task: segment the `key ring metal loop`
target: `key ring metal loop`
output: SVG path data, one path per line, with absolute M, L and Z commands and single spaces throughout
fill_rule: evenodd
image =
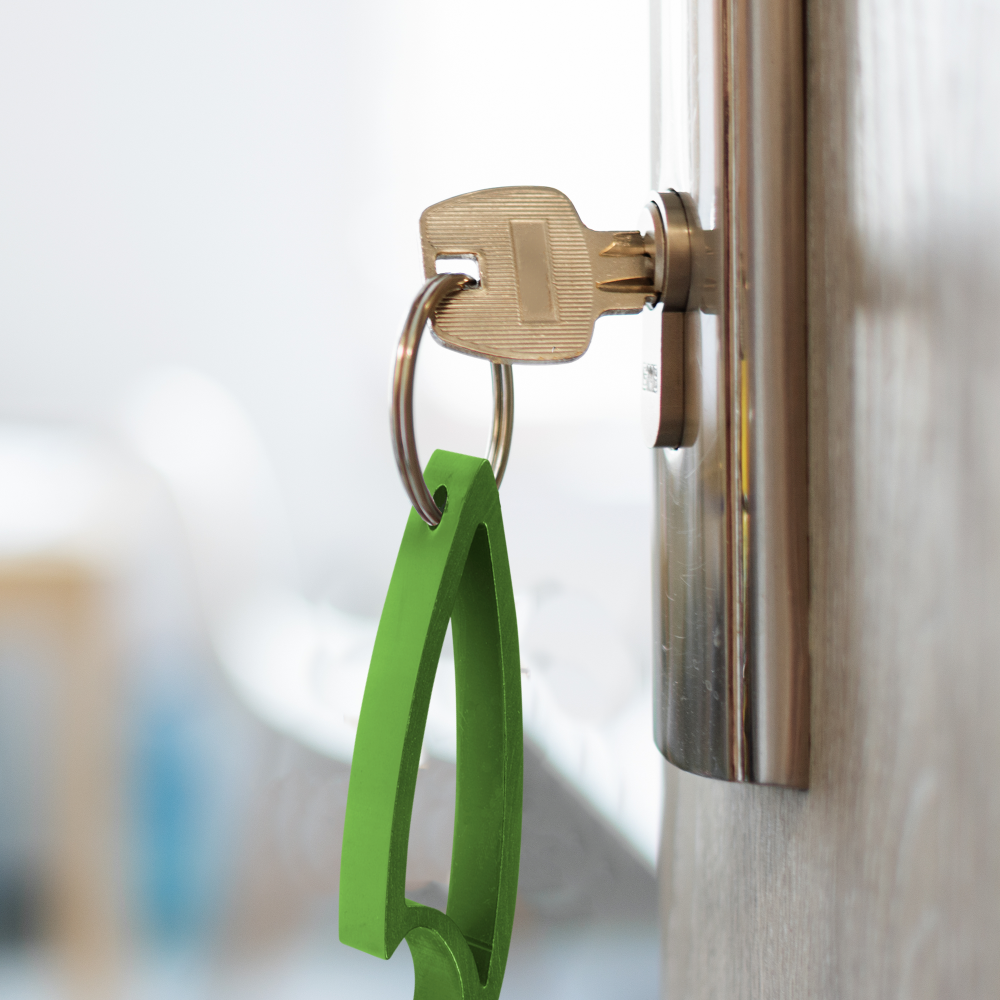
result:
M 450 295 L 474 284 L 473 278 L 463 274 L 443 273 L 427 281 L 413 303 L 398 344 L 393 376 L 391 402 L 391 434 L 396 462 L 406 491 L 414 507 L 426 523 L 433 527 L 440 523 L 442 512 L 437 506 L 425 483 L 415 441 L 413 415 L 413 382 L 418 348 L 425 326 L 441 303 Z M 494 407 L 492 434 L 487 458 L 493 469 L 498 488 L 502 480 L 509 455 L 513 428 L 514 404 L 512 367 L 508 364 L 491 363 Z

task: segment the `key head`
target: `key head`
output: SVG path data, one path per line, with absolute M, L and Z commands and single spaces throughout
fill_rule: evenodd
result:
M 546 363 L 571 361 L 585 353 L 592 337 L 595 319 L 595 286 L 589 234 L 567 196 L 549 187 L 505 187 L 463 194 L 432 205 L 421 214 L 420 226 L 425 276 L 434 277 L 437 257 L 476 256 L 480 271 L 480 286 L 449 297 L 432 319 L 434 337 L 441 343 L 456 350 L 493 361 Z

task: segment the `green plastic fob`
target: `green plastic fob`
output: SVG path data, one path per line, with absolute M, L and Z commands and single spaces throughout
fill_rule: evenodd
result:
M 493 1000 L 499 996 L 509 948 L 516 899 L 522 814 L 523 750 L 520 673 L 516 618 L 498 491 L 488 461 L 437 450 L 423 475 L 444 517 L 435 529 L 410 512 L 380 620 L 357 730 L 344 831 L 340 889 L 340 939 L 345 943 L 382 958 L 389 958 L 404 937 L 412 953 L 415 976 L 414 1000 Z M 404 898 L 409 828 L 420 753 L 433 683 L 449 619 L 452 623 L 457 707 L 457 783 L 451 871 L 446 913 Z

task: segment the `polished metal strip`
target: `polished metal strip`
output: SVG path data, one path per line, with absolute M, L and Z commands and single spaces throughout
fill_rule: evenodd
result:
M 689 771 L 721 779 L 804 787 L 808 784 L 809 730 L 808 590 L 805 320 L 804 74 L 802 0 L 658 0 L 651 19 L 662 64 L 651 75 L 663 85 L 655 100 L 660 140 L 653 152 L 655 188 L 689 191 L 685 204 L 693 229 L 693 290 L 685 320 L 684 447 L 656 451 L 657 743 L 669 760 Z

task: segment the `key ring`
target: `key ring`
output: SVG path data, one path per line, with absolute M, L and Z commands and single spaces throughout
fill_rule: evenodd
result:
M 426 486 L 416 447 L 413 417 L 413 381 L 418 348 L 425 326 L 441 303 L 450 295 L 475 284 L 472 278 L 465 274 L 442 273 L 427 281 L 413 303 L 398 344 L 393 376 L 391 403 L 391 434 L 396 462 L 407 493 L 414 507 L 428 525 L 435 527 L 440 523 L 442 514 Z M 491 363 L 494 407 L 493 427 L 487 459 L 491 464 L 498 488 L 502 480 L 508 459 L 512 439 L 514 408 L 512 367 L 508 364 Z

